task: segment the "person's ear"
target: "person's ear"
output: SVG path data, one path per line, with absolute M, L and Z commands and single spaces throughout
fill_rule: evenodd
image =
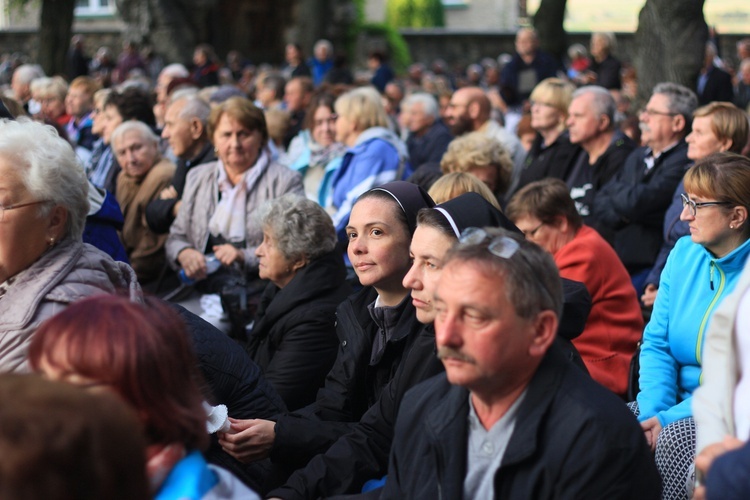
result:
M 606 115 L 602 114 L 601 116 L 600 114 L 599 125 L 599 130 L 600 132 L 604 132 L 610 129 L 611 122 L 610 118 Z
M 550 310 L 543 310 L 532 320 L 533 334 L 533 338 L 529 348 L 529 354 L 533 357 L 543 357 L 554 340 L 556 335 L 559 321 L 556 314 Z
M 477 120 L 479 117 L 481 111 L 479 102 L 475 101 L 468 104 L 467 109 L 469 116 L 472 120 Z
M 727 138 L 721 141 L 720 142 L 721 145 L 720 150 L 721 152 L 725 152 L 729 150 L 733 146 L 733 142 L 731 138 Z
M 687 125 L 686 119 L 683 115 L 679 114 L 672 118 L 672 132 L 677 133 L 683 134 L 686 129 Z
M 567 218 L 563 216 L 557 216 L 555 219 L 555 225 L 562 233 L 566 233 L 570 227 L 570 225 Z
M 748 214 L 748 210 L 743 206 L 735 206 L 732 210 L 730 221 L 730 228 L 734 229 L 736 228 L 740 228 L 747 223 Z
M 291 269 L 295 272 L 304 267 L 308 264 L 308 262 L 306 258 L 300 258 L 291 263 Z
M 205 127 L 203 123 L 197 118 L 193 118 L 190 120 L 189 129 L 191 138 L 195 141 L 201 138 L 201 137 L 205 132 Z
M 67 209 L 57 204 L 51 211 L 49 215 L 49 221 L 47 229 L 47 238 L 52 241 L 53 244 L 62 239 L 65 234 L 68 217 L 68 213 Z

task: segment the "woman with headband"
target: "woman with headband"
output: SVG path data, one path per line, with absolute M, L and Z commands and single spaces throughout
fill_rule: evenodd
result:
M 237 433 L 223 435 L 220 442 L 227 452 L 242 462 L 249 463 L 270 456 L 278 467 L 289 469 L 278 472 L 283 476 L 304 465 L 314 455 L 323 452 L 344 433 L 377 401 L 383 389 L 391 379 L 420 328 L 415 312 L 402 281 L 410 266 L 409 247 L 419 210 L 434 205 L 428 195 L 416 185 L 396 180 L 361 195 L 353 207 L 346 230 L 348 242 L 348 256 L 363 288 L 343 302 L 337 309 L 337 330 L 339 349 L 335 363 L 313 403 L 293 413 L 279 416 L 276 421 L 264 420 L 235 421 L 231 429 Z

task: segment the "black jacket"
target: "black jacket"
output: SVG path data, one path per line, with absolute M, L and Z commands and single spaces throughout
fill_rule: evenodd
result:
M 381 477 L 386 473 L 399 407 L 407 391 L 431 377 L 444 371 L 443 363 L 437 358 L 433 325 L 423 327 L 400 366 L 394 378 L 383 391 L 377 403 L 367 411 L 352 432 L 344 436 L 334 443 L 326 453 L 314 457 L 306 467 L 294 473 L 283 487 L 270 492 L 268 496 L 289 499 L 313 499 L 337 494 L 358 492 L 367 480 Z M 563 355 L 569 358 L 585 372 L 586 368 L 570 341 L 583 331 L 591 306 L 591 298 L 583 284 L 564 279 L 564 308 L 558 332 L 557 344 L 563 349 Z
M 516 192 L 529 183 L 550 177 L 567 181 L 570 175 L 576 160 L 582 151 L 581 147 L 570 143 L 568 132 L 564 131 L 550 146 L 542 147 L 544 142 L 542 137 L 538 133 L 525 160 L 519 183 L 515 191 Z
M 715 66 L 709 70 L 708 77 L 702 91 L 697 93 L 700 107 L 714 101 L 718 101 L 725 102 L 732 102 L 734 95 L 731 75 L 725 71 Z
M 592 380 L 566 360 L 553 345 L 548 351 L 528 387 L 525 398 L 518 410 L 516 423 L 501 464 L 494 477 L 495 498 L 502 499 L 633 499 L 644 500 L 660 498 L 660 479 L 651 453 L 638 422 L 619 398 Z M 442 373 L 407 392 L 400 410 L 386 484 L 381 498 L 444 499 L 462 498 L 466 466 L 468 403 L 469 391 L 450 384 Z
M 338 342 L 335 330 L 335 313 L 338 306 L 352 292 L 345 280 L 346 271 L 340 251 L 332 251 L 311 262 L 299 271 L 283 290 L 269 282 L 261 298 L 258 315 L 248 339 L 248 353 L 261 368 L 266 378 L 281 396 L 289 410 L 293 411 L 314 402 L 317 390 L 321 387 L 336 358 Z
M 271 451 L 271 459 L 278 464 L 293 468 L 288 472 L 305 465 L 313 456 L 324 452 L 341 436 L 352 429 L 354 425 L 371 406 L 376 403 L 383 389 L 394 376 L 402 358 L 409 349 L 421 328 L 409 296 L 402 304 L 403 309 L 393 337 L 386 347 L 385 353 L 376 366 L 370 366 L 370 358 L 377 328 L 369 313 L 367 306 L 376 300 L 377 293 L 372 287 L 366 287 L 345 300 L 338 308 L 336 330 L 339 342 L 338 354 L 333 367 L 326 378 L 324 387 L 319 390 L 315 402 L 295 412 L 279 416 L 276 420 L 274 445 Z
M 615 59 L 612 55 L 608 55 L 600 64 L 593 59 L 590 69 L 596 73 L 596 80 L 594 84 L 609 89 L 616 89 L 618 90 L 622 88 L 620 75 L 621 71 L 621 64 L 619 60 Z
M 599 224 L 595 216 L 594 202 L 597 192 L 619 172 L 628 156 L 636 147 L 635 143 L 621 132 L 616 131 L 608 148 L 591 166 L 588 161 L 588 155 L 583 149 L 570 176 L 566 182 L 571 189 L 571 197 L 574 201 L 577 209 L 586 224 L 594 228 L 606 239 L 611 243 L 614 236 Z
M 453 140 L 453 136 L 441 120 L 437 120 L 426 132 L 423 136 L 419 137 L 412 134 L 406 139 L 406 144 L 409 154 L 410 162 L 414 170 L 426 163 L 434 162 L 439 163 L 449 144 Z
M 597 194 L 594 201 L 594 213 L 598 225 L 614 232 L 614 248 L 630 274 L 653 266 L 663 242 L 663 226 L 665 213 L 671 202 L 673 194 L 684 174 L 686 167 L 692 162 L 687 157 L 687 144 L 681 140 L 676 146 L 660 155 L 650 170 L 646 171 L 644 160 L 650 150 L 645 147 L 638 148 L 629 156 L 620 172 L 605 186 Z
M 150 229 L 158 234 L 167 234 L 175 217 L 172 212 L 174 206 L 182 197 L 184 190 L 187 174 L 193 167 L 216 160 L 212 144 L 208 143 L 196 157 L 190 160 L 178 159 L 177 166 L 171 184 L 177 192 L 177 198 L 169 199 L 155 199 L 148 203 L 145 213 L 146 221 Z

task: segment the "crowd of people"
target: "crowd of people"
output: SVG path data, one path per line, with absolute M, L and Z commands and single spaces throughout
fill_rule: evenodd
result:
M 233 50 L 222 63 L 208 44 L 196 46 L 190 68 L 126 42 L 117 60 L 106 47 L 88 61 L 81 36 L 73 38 L 67 75 L 46 76 L 39 66 L 16 57 L 0 66 L 0 77 L 10 84 L 0 95 L 0 395 L 15 404 L 0 404 L 0 498 L 315 498 L 351 494 L 372 498 L 743 498 L 750 495 L 750 377 L 743 371 L 750 361 L 750 140 L 750 38 L 738 42 L 736 60 L 722 59 L 709 41 L 704 66 L 691 88 L 670 81 L 657 84 L 638 113 L 633 110 L 638 75 L 617 58 L 616 40 L 610 33 L 593 33 L 590 48 L 574 44 L 564 62 L 540 50 L 537 32 L 523 27 L 516 35 L 515 52 L 451 73 L 443 61 L 413 65 L 399 77 L 380 51 L 368 55 L 366 72 L 353 73 L 328 40 L 317 41 L 309 59 L 296 43 L 286 46 L 284 66 L 253 65 Z

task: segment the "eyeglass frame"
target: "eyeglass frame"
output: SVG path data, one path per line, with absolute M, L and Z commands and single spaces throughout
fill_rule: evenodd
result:
M 677 116 L 681 113 L 665 112 L 657 111 L 653 110 L 649 110 L 649 109 L 645 107 L 639 110 L 639 115 L 641 114 L 645 114 L 649 116 L 665 116 L 672 117 Z
M 692 217 L 696 217 L 698 208 L 710 206 L 733 205 L 733 203 L 728 201 L 698 202 L 696 202 L 690 199 L 685 192 L 679 195 L 681 196 L 683 210 L 687 206 Z
M 5 207 L 0 204 L 0 221 L 4 221 L 4 215 L 6 211 L 21 208 L 38 204 L 48 203 L 51 200 L 41 200 L 37 201 L 12 205 Z
M 546 224 L 545 222 L 541 222 L 538 226 L 533 229 L 529 231 L 522 231 L 522 232 L 526 238 L 530 238 L 529 237 L 533 238 L 540 228 Z

